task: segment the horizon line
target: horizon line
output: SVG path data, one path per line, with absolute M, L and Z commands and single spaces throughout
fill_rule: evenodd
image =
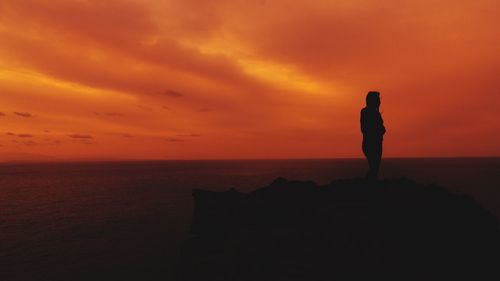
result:
M 42 160 L 38 159 L 30 160 L 0 160 L 0 164 L 17 164 L 30 163 L 34 164 L 39 163 L 82 163 L 105 162 L 175 162 L 173 161 L 179 162 L 186 161 L 184 162 L 195 161 L 268 161 L 295 161 L 318 160 L 366 160 L 362 157 L 331 157 L 327 158 L 314 157 L 310 158 L 226 158 L 188 159 L 158 159 L 152 158 L 136 159 L 132 158 L 128 159 L 117 159 L 111 158 L 91 159 L 46 159 Z M 385 157 L 382 159 L 475 159 L 496 158 L 500 158 L 500 156 L 395 156 L 393 157 Z

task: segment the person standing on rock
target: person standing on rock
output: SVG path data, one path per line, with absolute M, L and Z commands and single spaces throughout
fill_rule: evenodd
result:
M 384 126 L 382 117 L 379 110 L 380 104 L 380 93 L 375 91 L 370 91 L 366 97 L 366 107 L 361 110 L 361 116 L 360 120 L 363 137 L 362 146 L 362 150 L 368 161 L 369 170 L 366 175 L 366 179 L 371 180 L 376 180 L 377 178 L 382 156 L 382 151 L 383 135 L 385 134 L 386 130 Z

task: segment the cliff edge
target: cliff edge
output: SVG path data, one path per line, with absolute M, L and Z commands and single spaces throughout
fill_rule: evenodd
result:
M 214 192 L 203 190 L 193 190 L 195 207 L 191 231 L 193 236 L 185 242 L 178 264 L 178 280 L 333 280 L 337 278 L 376 277 L 394 277 L 407 279 L 467 277 L 477 279 L 500 280 L 500 229 L 496 218 L 468 196 L 452 193 L 438 186 L 418 184 L 408 179 L 386 180 L 371 183 L 360 179 L 334 181 L 330 185 L 318 186 L 314 182 L 294 181 L 278 178 L 269 185 L 249 193 L 241 193 L 233 189 L 226 192 Z

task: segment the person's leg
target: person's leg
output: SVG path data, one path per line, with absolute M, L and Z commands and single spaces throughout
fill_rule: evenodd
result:
M 377 179 L 380 167 L 382 155 L 382 142 L 380 142 L 375 145 L 374 145 L 372 158 L 372 165 L 371 163 L 370 168 L 372 170 L 373 176 L 372 174 L 373 179 Z
M 365 177 L 369 181 L 372 177 L 373 172 L 372 167 L 373 163 L 372 162 L 373 158 L 369 144 L 364 138 L 362 146 L 362 150 L 367 160 L 368 164 L 368 169 L 366 174 Z
M 375 180 L 377 175 L 377 159 L 376 155 L 373 154 L 375 153 L 370 153 L 368 154 L 367 155 L 368 164 L 369 168 L 366 177 L 366 179 L 371 180 Z

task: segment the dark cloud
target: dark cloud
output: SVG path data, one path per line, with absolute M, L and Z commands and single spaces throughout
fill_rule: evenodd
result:
M 50 133 L 50 130 L 44 130 L 45 133 Z
M 125 134 L 120 135 L 125 138 L 131 138 L 136 137 L 130 134 L 125 133 Z
M 178 134 L 175 136 L 182 137 L 201 137 L 201 135 L 199 134 Z
M 181 93 L 173 90 L 168 89 L 170 90 L 165 91 L 164 94 L 165 95 L 171 97 L 177 98 L 185 96 Z
M 75 139 L 93 139 L 93 136 L 85 134 L 70 134 L 72 135 L 68 135 L 68 137 Z
M 162 109 L 166 110 L 170 110 L 171 109 L 167 106 L 162 106 Z
M 0 117 L 5 116 L 6 116 L 6 114 L 2 112 L 0 112 Z
M 71 140 L 72 143 L 79 144 L 84 144 L 91 145 L 89 144 L 94 144 L 96 143 L 91 140 L 93 139 L 89 139 L 81 138 L 79 139 L 75 139 Z
M 34 115 L 28 112 L 13 112 L 15 115 L 20 116 L 26 118 L 35 117 Z
M 207 108 L 200 108 L 196 110 L 199 112 L 206 112 L 213 111 L 211 109 Z
M 13 136 L 16 134 L 12 132 L 6 132 L 6 135 Z
M 29 134 L 17 134 L 17 137 L 22 138 L 30 138 L 34 137 L 33 135 Z
M 186 141 L 184 139 L 176 138 L 166 138 L 165 140 L 169 142 L 182 142 Z

